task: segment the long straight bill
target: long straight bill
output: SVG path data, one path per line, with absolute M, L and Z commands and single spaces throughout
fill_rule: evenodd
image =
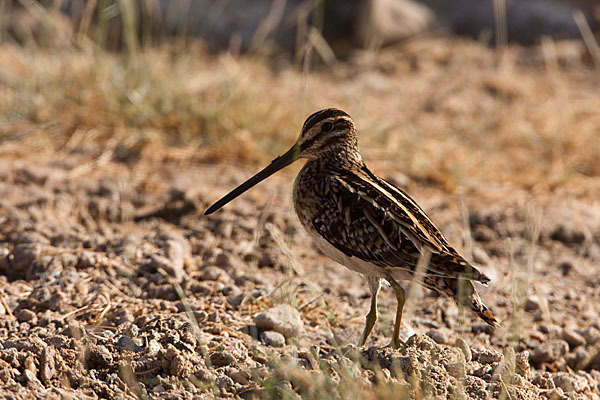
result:
M 294 162 L 298 159 L 297 153 L 299 148 L 295 145 L 284 154 L 274 159 L 269 165 L 252 177 L 215 203 L 205 211 L 204 215 L 208 215 L 216 211 L 234 199 L 265 179 Z

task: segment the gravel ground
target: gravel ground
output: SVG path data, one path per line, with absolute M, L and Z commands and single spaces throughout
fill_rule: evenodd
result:
M 395 351 L 388 347 L 396 302 L 388 287 L 381 293 L 380 318 L 366 348 L 355 348 L 369 304 L 368 288 L 364 279 L 320 255 L 298 223 L 291 206 L 291 172 L 279 174 L 209 218 L 202 215 L 203 209 L 252 173 L 233 168 L 141 160 L 129 165 L 74 153 L 50 157 L 31 155 L 0 160 L 0 353 L 0 398 L 37 398 L 333 398 L 368 397 L 548 399 L 600 399 L 600 210 L 595 203 L 559 193 L 536 194 L 509 186 L 484 187 L 462 196 L 466 203 L 430 184 L 414 182 L 401 175 L 382 175 L 402 185 L 418 200 L 454 245 L 473 258 L 493 280 L 489 288 L 480 288 L 481 296 L 503 323 L 496 332 L 447 300 L 424 290 L 411 291 L 404 327 L 405 346 Z

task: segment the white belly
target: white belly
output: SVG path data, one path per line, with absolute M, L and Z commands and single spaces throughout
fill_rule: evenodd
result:
M 348 256 L 336 248 L 314 230 L 311 230 L 311 235 L 318 248 L 326 255 L 335 261 L 352 270 L 367 276 L 371 276 L 386 279 L 390 273 L 395 281 L 412 280 L 412 275 L 397 267 L 384 268 L 356 257 Z

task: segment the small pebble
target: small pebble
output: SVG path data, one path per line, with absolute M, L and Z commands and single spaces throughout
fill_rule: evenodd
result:
M 446 331 L 445 331 L 441 329 L 431 329 L 427 332 L 427 336 L 428 336 L 433 339 L 436 343 L 441 344 L 445 344 L 449 343 L 449 336 Z
M 584 392 L 587 388 L 589 391 L 589 385 L 587 381 L 584 377 L 570 374 L 563 372 L 553 373 L 552 379 L 556 387 L 561 389 L 565 392 L 572 392 L 579 393 Z
M 280 333 L 272 331 L 265 331 L 260 334 L 260 339 L 265 345 L 273 347 L 283 347 L 285 344 L 285 337 Z
M 94 345 L 89 348 L 89 355 L 90 355 L 89 359 L 92 363 L 96 364 L 102 368 L 108 368 L 112 365 L 113 361 L 113 355 L 105 346 L 101 345 Z
M 187 377 L 191 375 L 193 367 L 191 360 L 185 356 L 181 354 L 177 354 L 171 359 L 169 371 L 172 375 L 179 377 Z
M 134 338 L 138 335 L 139 331 L 139 327 L 136 325 L 132 323 L 128 323 L 123 329 L 122 331 L 124 335 L 131 337 L 129 338 Z
M 34 325 L 37 324 L 37 318 L 36 314 L 32 311 L 28 309 L 19 309 L 14 312 L 15 316 L 19 322 L 29 322 Z
M 569 275 L 575 268 L 572 261 L 570 260 L 565 260 L 561 262 L 560 262 L 558 266 L 558 268 L 561 272 L 562 275 L 565 276 Z
M 479 350 L 472 350 L 473 358 L 474 361 L 478 361 L 482 364 L 490 364 L 500 362 L 503 358 L 503 354 L 493 350 L 487 349 L 483 349 Z
M 527 297 L 524 307 L 525 311 L 532 312 L 532 311 L 536 311 L 541 309 L 541 303 L 540 298 L 536 295 L 531 295 Z
M 226 376 L 220 376 L 217 380 L 217 385 L 219 389 L 225 392 L 231 393 L 235 387 L 235 383 L 234 382 L 230 377 Z
M 200 275 L 199 273 L 198 279 L 202 280 L 215 281 L 226 282 L 230 280 L 229 276 L 225 270 L 216 266 L 207 266 L 201 270 Z
M 463 353 L 465 357 L 465 362 L 470 362 L 472 359 L 472 353 L 470 348 L 468 344 L 465 340 L 461 338 L 457 338 L 455 342 L 455 344 Z
M 58 356 L 56 351 L 53 346 L 48 346 L 44 348 L 44 349 L 40 357 L 40 377 L 44 383 L 48 383 L 56 374 L 56 360 Z
M 233 263 L 232 260 L 232 256 L 228 253 L 221 252 L 216 256 L 214 261 L 217 266 L 222 268 L 226 270 L 232 267 Z
M 294 308 L 286 304 L 282 304 L 267 310 L 255 316 L 254 321 L 257 327 L 266 331 L 270 330 L 281 333 L 283 335 L 287 338 L 294 337 L 300 334 L 303 330 L 303 323 L 299 312 Z
M 523 351 L 516 354 L 515 361 L 515 372 L 519 375 L 527 379 L 529 374 L 530 367 L 529 362 L 530 355 L 528 351 Z
M 159 342 L 155 339 L 151 339 L 148 343 L 147 348 L 147 355 L 150 357 L 156 356 L 162 349 L 162 347 Z
M 586 342 L 585 338 L 574 330 L 568 327 L 564 327 L 562 331 L 562 339 L 564 339 L 569 345 L 571 349 L 573 349 L 586 343 Z
M 568 353 L 565 357 L 567 364 L 571 369 L 576 370 L 582 369 L 586 368 L 586 364 L 588 364 L 588 360 L 589 354 L 583 347 L 578 347 L 575 352 Z M 594 358 L 590 359 L 589 368 L 599 370 L 600 368 L 600 357 L 598 357 L 598 363 L 595 363 L 596 360 Z
M 537 366 L 543 363 L 551 363 L 563 357 L 568 351 L 569 347 L 567 342 L 559 339 L 560 340 L 552 340 L 542 343 L 535 349 L 533 354 L 531 357 L 531 361 Z
M 23 373 L 28 383 L 30 384 L 38 390 L 44 389 L 42 384 L 37 378 L 35 374 L 31 371 L 25 368 L 24 373 Z
M 143 350 L 141 349 L 144 349 L 137 345 L 133 339 L 127 336 L 121 336 L 118 341 L 117 345 L 120 351 L 128 351 L 137 352 Z
M 478 265 L 482 265 L 486 266 L 490 264 L 490 258 L 486 252 L 485 250 L 478 246 L 474 246 L 472 252 L 473 257 L 473 261 Z
M 594 345 L 599 342 L 600 342 L 600 330 L 593 326 L 588 326 L 588 327 L 578 332 L 582 335 L 586 341 L 587 345 Z
M 490 335 L 494 334 L 494 328 L 488 324 L 483 322 L 476 322 L 471 325 L 471 329 L 472 333 L 476 334 L 483 333 Z
M 216 351 L 210 355 L 210 361 L 213 367 L 219 367 L 226 366 L 232 364 L 236 361 L 234 356 L 230 353 L 226 351 Z
M 238 369 L 236 368 L 227 367 L 225 371 L 225 374 L 230 377 L 233 381 L 241 385 L 247 385 L 250 381 L 251 376 L 250 375 L 247 371 Z
M 457 379 L 463 379 L 466 375 L 466 367 L 464 363 L 460 362 L 456 362 L 445 365 L 445 367 L 446 371 L 453 377 Z

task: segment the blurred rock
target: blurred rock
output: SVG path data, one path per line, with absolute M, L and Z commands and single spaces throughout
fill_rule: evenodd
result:
M 359 6 L 356 17 L 355 38 L 356 43 L 366 48 L 393 43 L 428 30 L 434 19 L 434 15 L 428 7 L 410 0 L 365 0 L 356 2 Z M 344 4 L 337 4 L 336 13 L 343 7 L 347 6 L 348 2 Z
M 472 349 L 472 357 L 473 361 L 477 361 L 483 364 L 488 364 L 501 362 L 503 358 L 503 354 L 493 350 L 485 349 L 477 349 L 479 350 Z
M 247 371 L 238 369 L 237 368 L 227 367 L 225 370 L 225 374 L 229 377 L 235 382 L 241 385 L 247 385 L 250 381 L 251 376 L 250 375 Z
M 214 266 L 209 266 L 202 268 L 198 276 L 198 279 L 203 280 L 215 281 L 226 282 L 230 280 L 230 278 L 226 271 L 221 268 Z
M 588 370 L 596 370 L 600 371 L 600 350 L 596 350 L 596 353 L 592 355 L 592 357 L 587 366 L 583 366 Z
M 552 378 L 554 383 L 556 387 L 561 389 L 566 392 L 571 392 L 580 393 L 589 388 L 589 384 L 585 378 L 580 376 L 576 376 L 562 372 L 552 374 Z
M 40 377 L 43 383 L 48 384 L 51 379 L 56 375 L 56 362 L 58 355 L 55 349 L 51 346 L 46 346 L 40 356 Z
M 526 44 L 533 44 L 545 36 L 558 38 L 573 37 L 579 37 L 580 33 L 572 14 L 577 10 L 582 10 L 593 29 L 597 29 L 599 21 L 597 15 L 598 4 L 588 0 L 509 0 L 504 3 L 506 7 L 507 33 L 506 31 L 508 41 Z M 423 4 L 434 10 L 439 24 L 448 27 L 456 33 L 465 34 L 476 37 L 487 34 L 491 41 L 494 37 L 495 27 L 495 19 L 494 2 L 490 0 L 455 0 L 450 2 L 445 0 L 418 0 Z
M 449 336 L 450 336 L 448 331 L 440 328 L 441 329 L 431 329 L 427 332 L 427 336 L 428 336 L 433 339 L 436 343 L 441 344 L 448 344 L 449 342 Z
M 17 309 L 19 310 L 15 310 L 14 314 L 18 321 L 21 322 L 29 322 L 33 324 L 37 324 L 37 318 L 36 314 L 32 311 L 28 309 Z
M 230 299 L 232 299 L 242 293 L 241 289 L 237 286 L 235 285 L 225 285 L 221 291 L 220 289 L 220 293 L 221 293 L 225 296 L 226 296 Z
M 210 355 L 210 360 L 213 367 L 219 367 L 226 366 L 232 364 L 236 361 L 234 356 L 229 352 L 225 351 L 216 351 Z
M 472 353 L 470 347 L 467 342 L 463 339 L 461 338 L 457 338 L 455 344 L 463 353 L 466 362 L 470 362 L 472 359 Z
M 91 344 L 87 349 L 87 358 L 88 362 L 87 367 L 90 368 L 108 368 L 112 365 L 113 361 L 113 356 L 106 346 L 102 345 L 95 345 Z
M 574 330 L 568 327 L 564 327 L 562 331 L 562 339 L 564 339 L 569 345 L 571 349 L 573 349 L 586 343 L 586 342 L 585 338 Z
M 490 258 L 484 249 L 478 246 L 474 246 L 473 249 L 473 259 L 474 263 L 478 265 L 482 265 L 486 266 L 490 264 Z
M 175 277 L 177 281 L 181 282 L 185 274 L 184 268 L 184 264 L 186 252 L 186 245 L 182 242 L 185 240 L 182 236 L 179 240 L 169 239 L 165 241 L 165 252 L 169 260 L 171 261 L 170 266 L 166 271 L 170 273 Z
M 68 18 L 54 10 L 50 10 L 44 13 L 37 12 L 31 12 L 25 8 L 18 8 L 19 3 L 16 3 L 10 17 L 6 19 L 7 25 L 3 28 L 13 40 L 19 43 L 26 44 L 30 43 L 33 38 L 40 46 L 57 47 L 67 47 L 72 46 L 73 27 Z
M 568 351 L 569 347 L 567 342 L 563 340 L 556 339 L 542 343 L 535 349 L 533 354 L 531 357 L 531 362 L 538 366 L 543 363 L 552 363 L 558 360 L 564 356 Z
M 152 210 L 137 215 L 133 218 L 136 223 L 147 219 L 156 218 L 161 218 L 167 221 L 177 224 L 179 223 L 181 218 L 196 211 L 196 206 L 193 201 L 187 198 L 187 193 L 174 187 L 170 192 L 170 197 L 162 204 Z M 128 149 L 126 158 L 133 158 L 132 155 L 131 149 Z M 109 47 L 110 46 L 115 44 L 108 43 Z
M 283 347 L 285 344 L 285 337 L 280 333 L 272 331 L 265 331 L 260 334 L 260 338 L 263 343 L 268 346 L 275 347 Z
M 143 349 L 143 347 L 137 345 L 135 341 L 131 338 L 128 336 L 122 336 L 118 339 L 117 346 L 120 351 L 130 351 L 135 352 L 144 350 Z
M 541 310 L 543 300 L 537 295 L 533 295 L 533 294 L 528 296 L 525 302 L 524 307 L 525 311 L 531 312 Z
M 596 327 L 592 325 L 593 326 L 589 326 L 582 330 L 577 332 L 579 332 L 585 339 L 588 345 L 594 345 L 600 342 L 600 330 Z
M 575 370 L 586 368 L 586 364 L 590 361 L 590 366 L 594 369 L 600 369 L 600 362 L 598 365 L 594 365 L 594 359 L 588 360 L 589 354 L 585 349 L 580 347 L 574 352 L 567 354 L 565 358 L 568 366 L 572 369 Z
M 550 238 L 557 241 L 562 242 L 564 245 L 569 246 L 580 244 L 584 242 L 585 238 L 584 232 L 577 227 L 571 224 L 567 225 L 563 224 L 559 224 L 550 234 Z
M 481 333 L 482 332 L 491 335 L 494 333 L 494 328 L 488 324 L 484 322 L 474 322 L 471 326 L 471 331 L 475 334 Z
M 13 253 L 12 266 L 5 272 L 9 280 L 21 279 L 25 279 L 29 268 L 32 262 L 37 259 L 43 250 L 42 245 L 29 243 L 23 243 L 15 246 Z
M 445 365 L 445 368 L 451 376 L 457 379 L 463 379 L 466 375 L 466 367 L 465 363 L 461 362 L 454 362 Z
M 233 262 L 232 257 L 233 257 L 230 253 L 221 252 L 215 256 L 215 263 L 217 266 L 222 268 L 227 271 L 231 269 L 232 268 L 234 263 Z
M 547 372 L 542 372 L 544 373 L 539 373 L 532 379 L 532 383 L 537 386 L 543 389 L 555 389 L 555 385 L 552 378 L 551 374 Z M 555 397 L 550 397 L 553 398 Z M 561 397 L 556 397 L 559 398 Z
M 219 378 L 218 376 L 216 383 L 220 390 L 227 393 L 233 393 L 235 386 L 235 384 L 231 377 L 225 376 L 220 376 Z M 230 394 L 228 397 L 231 396 Z
M 515 373 L 516 373 L 526 379 L 528 378 L 529 374 L 530 367 L 529 362 L 529 358 L 530 356 L 528 351 L 524 351 L 517 354 L 515 358 Z
M 303 323 L 301 319 L 300 314 L 296 309 L 286 304 L 282 304 L 256 315 L 254 319 L 257 328 L 267 331 L 271 330 L 282 334 L 287 338 L 298 336 L 303 330 Z
M 571 260 L 563 260 L 558 264 L 558 268 L 561 272 L 562 275 L 565 276 L 569 275 L 571 272 L 575 270 L 574 262 Z

